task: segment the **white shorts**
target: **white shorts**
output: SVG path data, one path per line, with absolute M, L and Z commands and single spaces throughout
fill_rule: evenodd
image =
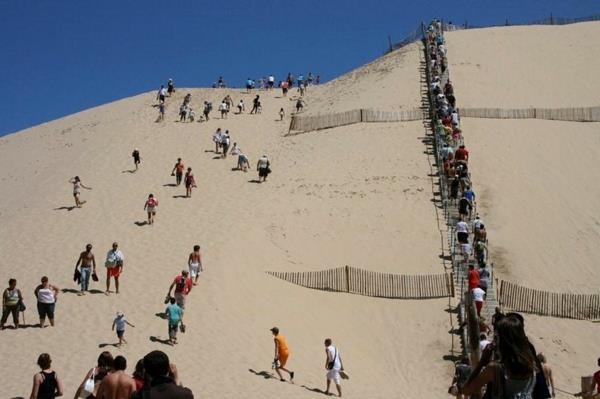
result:
M 189 269 L 191 277 L 194 278 L 199 274 L 200 267 L 199 263 L 192 263 L 189 265 Z
M 340 385 L 340 374 L 338 369 L 332 369 L 327 372 L 327 379 L 329 380 L 333 380 L 336 385 Z

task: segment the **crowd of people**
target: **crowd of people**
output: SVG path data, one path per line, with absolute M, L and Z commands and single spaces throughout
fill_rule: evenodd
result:
M 479 397 L 485 391 L 484 397 L 496 398 L 545 399 L 555 396 L 556 391 L 552 369 L 548 364 L 545 355 L 538 353 L 526 335 L 523 317 L 517 313 L 503 313 L 500 307 L 496 307 L 489 326 L 482 312 L 491 277 L 487 265 L 487 233 L 484 223 L 476 212 L 476 196 L 470 181 L 469 164 L 469 152 L 464 143 L 454 89 L 448 73 L 447 51 L 440 21 L 436 20 L 429 25 L 425 42 L 430 61 L 428 66 L 430 78 L 429 88 L 434 108 L 433 112 L 439 155 L 443 165 L 443 178 L 448 186 L 449 206 L 457 206 L 458 219 L 454 227 L 459 250 L 453 248 L 468 266 L 468 290 L 474 302 L 478 319 L 480 358 L 471 363 L 471 359 L 464 357 L 456 364 L 455 373 L 449 393 L 460 399 Z M 595 382 L 590 391 L 600 382 L 600 371 L 594 375 Z

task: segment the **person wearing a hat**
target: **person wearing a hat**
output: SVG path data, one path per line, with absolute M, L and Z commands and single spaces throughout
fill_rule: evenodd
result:
M 174 296 L 178 305 L 182 310 L 185 309 L 185 299 L 187 295 L 191 292 L 193 285 L 192 281 L 187 270 L 182 270 L 181 275 L 177 276 L 169 287 L 168 296 L 171 296 L 171 292 L 175 286 Z
M 294 376 L 294 372 L 289 370 L 285 368 L 289 355 L 289 350 L 284 336 L 279 333 L 278 327 L 274 327 L 270 330 L 274 337 L 275 350 L 274 355 L 274 361 L 273 363 L 275 370 L 279 377 L 281 381 L 285 381 L 284 377 L 283 379 L 280 369 L 286 372 L 290 375 L 290 381 L 293 382 Z
M 127 341 L 124 338 L 125 328 L 126 324 L 132 327 L 136 327 L 127 321 L 123 313 L 119 311 L 116 313 L 116 317 L 113 322 L 112 329 L 114 331 L 116 326 L 116 331 L 119 341 L 117 345 L 119 348 L 124 342 L 126 345 Z
M 132 153 L 133 161 L 134 159 L 135 171 L 139 170 L 138 169 L 138 165 L 140 164 L 141 160 L 140 154 L 138 149 L 136 148 L 135 147 Z

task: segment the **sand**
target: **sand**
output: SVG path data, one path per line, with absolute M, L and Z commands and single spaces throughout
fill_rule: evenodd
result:
M 533 288 L 554 292 L 583 293 L 597 293 L 600 282 L 597 260 L 600 255 L 600 191 L 595 183 L 600 177 L 600 169 L 597 164 L 600 154 L 599 124 L 535 120 L 500 120 L 463 118 L 462 125 L 470 155 L 471 172 L 478 200 L 478 209 L 487 227 L 492 259 L 497 277 Z M 561 26 L 541 26 L 496 28 L 452 32 L 447 35 L 451 76 L 456 91 L 458 106 L 502 108 L 593 106 L 600 104 L 597 81 L 590 79 L 590 71 L 596 69 L 600 62 L 600 45 L 588 40 L 583 43 L 582 38 L 593 36 L 600 31 L 600 22 Z M 539 351 L 544 352 L 555 369 L 556 386 L 571 393 L 580 392 L 580 376 L 592 374 L 600 348 L 595 338 L 600 332 L 600 324 L 527 315 L 526 329 Z
M 262 115 L 230 115 L 227 120 L 215 119 L 205 123 L 176 123 L 179 103 L 188 91 L 196 108 L 206 98 L 215 104 L 227 94 L 250 105 L 253 95 L 242 94 L 239 90 L 181 89 L 168 102 L 166 123 L 154 123 L 158 111 L 153 108 L 155 93 L 147 93 L 95 108 L 0 139 L 0 179 L 6 198 L 0 205 L 2 275 L 16 277 L 28 300 L 27 323 L 35 322 L 35 302 L 31 293 L 42 274 L 62 288 L 77 289 L 71 279 L 75 260 L 87 242 L 91 242 L 100 264 L 115 239 L 127 258 L 119 296 L 61 294 L 57 302 L 56 328 L 3 331 L 3 355 L 20 361 L 0 364 L 7 396 L 28 395 L 38 353 L 50 352 L 56 370 L 65 381 L 67 396 L 72 395 L 104 345 L 117 341 L 110 328 L 116 310 L 121 310 L 136 327 L 127 329 L 128 345 L 122 349 L 105 346 L 115 354 L 124 354 L 132 364 L 151 349 L 164 349 L 179 367 L 183 382 L 202 398 L 234 398 L 310 397 L 325 387 L 323 339 L 330 336 L 339 347 L 351 380 L 344 384 L 348 397 L 405 397 L 444 392 L 451 378 L 452 364 L 441 359 L 452 349 L 451 322 L 447 299 L 420 301 L 397 301 L 309 290 L 266 275 L 266 271 L 308 271 L 349 265 L 370 270 L 411 274 L 442 273 L 441 240 L 432 199 L 431 168 L 421 139 L 425 130 L 420 122 L 353 126 L 284 138 L 290 120 L 276 122 L 280 106 L 291 112 L 294 100 L 280 98 L 280 92 L 263 93 Z M 188 330 L 176 348 L 152 341 L 166 339 L 166 322 L 155 315 L 165 310 L 162 302 L 171 281 L 184 266 L 194 243 L 202 246 L 206 271 L 189 298 L 185 320 Z M 255 374 L 270 373 L 273 345 L 270 327 L 279 325 L 291 348 L 290 368 L 297 372 L 295 386 Z M 232 171 L 236 158 L 215 159 L 211 137 L 217 127 L 230 130 L 232 137 L 249 156 L 253 170 L 247 173 Z M 198 186 L 191 199 L 179 198 L 186 190 L 169 186 L 175 179 L 169 175 L 177 157 L 193 168 Z M 93 190 L 81 192 L 87 202 L 82 209 L 74 209 L 68 179 L 77 174 Z M 263 152 L 271 156 L 273 173 L 266 184 L 254 184 L 256 160 Z M 142 207 L 151 191 L 161 202 L 154 227 L 142 225 L 146 217 Z M 132 173 L 131 151 L 137 146 L 143 159 L 139 172 Z M 348 106 L 359 109 L 364 103 L 356 95 Z M 101 281 L 91 287 L 103 291 L 103 266 L 99 267 Z M 418 72 L 418 59 L 411 59 L 408 68 Z M 404 68 L 386 73 L 401 75 Z
M 175 123 L 183 95 L 190 91 L 197 114 L 204 99 L 216 104 L 227 94 L 250 105 L 253 95 L 233 89 L 180 89 L 168 103 L 166 123 L 156 124 L 155 92 L 128 98 L 0 138 L 0 180 L 3 196 L 0 206 L 0 268 L 4 280 L 14 276 L 28 299 L 27 324 L 36 323 L 33 289 L 43 274 L 61 288 L 77 289 L 71 279 L 74 263 L 87 242 L 93 243 L 102 280 L 91 287 L 103 291 L 103 258 L 111 243 L 117 239 L 126 257 L 121 294 L 59 295 L 55 328 L 2 331 L 1 349 L 5 359 L 18 359 L 0 364 L 5 397 L 28 396 L 38 354 L 49 351 L 71 397 L 103 347 L 127 357 L 131 366 L 149 350 L 164 349 L 179 367 L 184 384 L 192 388 L 197 397 L 220 398 L 318 397 L 325 384 L 323 339 L 330 336 L 338 346 L 351 380 L 343 384 L 346 398 L 444 397 L 452 375 L 452 363 L 444 360 L 459 341 L 447 332 L 456 326 L 455 315 L 446 312 L 449 300 L 397 301 L 309 290 L 269 276 L 264 272 L 319 270 L 347 265 L 377 271 L 416 274 L 441 273 L 445 231 L 434 206 L 430 160 L 421 141 L 425 133 L 422 123 L 361 124 L 284 138 L 290 120 L 277 122 L 280 107 L 292 113 L 294 90 L 286 100 L 278 91 L 263 93 L 262 115 L 232 115 L 226 120 L 214 119 L 206 123 Z M 592 262 L 597 250 L 597 191 L 590 182 L 597 180 L 595 125 L 567 124 L 569 131 L 577 131 L 577 139 L 567 140 L 561 125 L 537 121 L 504 122 L 465 120 L 466 140 L 473 153 L 473 175 L 493 248 L 504 249 L 505 277 L 541 287 L 549 285 L 555 290 L 593 290 L 598 277 Z M 390 110 L 420 106 L 420 48 L 414 44 L 307 93 L 307 114 L 363 108 Z M 599 349 L 592 339 L 599 328 L 591 323 L 526 316 L 529 333 L 556 368 L 559 387 L 575 392 L 580 375 L 591 368 Z M 194 243 L 202 245 L 205 271 L 189 299 L 185 319 L 188 330 L 175 348 L 164 345 L 166 322 L 155 315 L 165 309 L 162 300 L 171 281 L 184 266 Z M 271 157 L 273 172 L 266 184 L 254 184 L 255 173 L 232 172 L 236 159 L 215 159 L 211 135 L 218 126 L 228 130 L 254 164 L 263 152 Z M 269 329 L 276 324 L 287 338 L 291 351 L 289 366 L 297 373 L 295 386 L 262 377 L 270 372 L 273 344 Z M 448 37 L 451 62 L 474 58 L 479 50 L 464 36 L 485 37 L 485 31 L 454 32 Z M 198 186 L 191 199 L 179 198 L 185 191 L 169 174 L 178 156 L 193 168 Z M 128 345 L 120 350 L 109 345 L 117 341 L 110 328 L 116 310 L 122 310 L 136 327 L 127 330 Z M 68 179 L 78 174 L 92 190 L 83 192 L 84 208 L 75 210 Z M 460 69 L 451 64 L 459 102 L 482 89 L 460 78 Z M 161 201 L 155 226 L 145 226 L 144 201 L 151 191 Z M 520 106 L 521 96 L 504 97 L 502 80 L 485 81 L 500 98 L 490 106 Z M 517 244 L 526 238 L 521 219 L 532 217 L 538 237 L 530 254 Z M 501 38 L 493 46 L 505 46 L 510 65 L 527 64 L 521 51 L 508 52 L 520 36 Z M 547 135 L 542 155 L 522 158 L 522 147 L 537 146 L 542 133 Z M 558 69 L 548 76 L 581 95 L 584 90 L 565 81 L 570 75 Z M 551 171 L 536 166 L 539 160 L 555 166 L 563 159 L 566 145 L 573 162 Z M 139 172 L 132 173 L 131 151 L 138 146 L 143 159 Z M 552 50 L 585 52 L 587 47 L 574 50 L 558 34 Z M 531 26 L 531 36 L 547 37 L 548 32 Z M 542 216 L 570 209 L 549 223 Z M 589 23 L 574 26 L 588 34 Z M 512 168 L 496 169 L 503 160 Z M 514 148 L 498 154 L 498 146 Z M 515 142 L 532 130 L 532 137 Z

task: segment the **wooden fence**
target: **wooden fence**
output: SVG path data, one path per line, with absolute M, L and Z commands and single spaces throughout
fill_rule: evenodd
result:
M 377 297 L 400 299 L 423 299 L 449 297 L 454 296 L 453 276 L 449 274 L 423 275 L 405 275 L 381 273 L 346 266 L 340 268 L 308 272 L 277 272 L 267 271 L 268 274 L 294 284 L 309 288 L 327 291 L 342 292 Z
M 499 298 L 501 305 L 507 308 L 526 313 L 532 313 L 547 316 L 585 320 L 600 319 L 600 294 L 577 294 L 555 293 L 538 290 L 525 287 L 506 281 L 501 281 L 500 287 Z
M 363 122 L 393 122 L 422 120 L 423 116 L 423 112 L 420 108 L 395 111 L 380 111 L 369 109 L 357 109 L 339 113 L 325 114 L 326 115 L 319 114 L 311 116 L 293 115 L 291 121 L 288 135 L 294 135 L 306 132 L 342 126 Z
M 594 107 L 566 108 L 534 108 L 512 109 L 490 108 L 459 108 L 460 117 L 506 119 L 539 119 L 584 122 L 600 122 L 600 106 Z

